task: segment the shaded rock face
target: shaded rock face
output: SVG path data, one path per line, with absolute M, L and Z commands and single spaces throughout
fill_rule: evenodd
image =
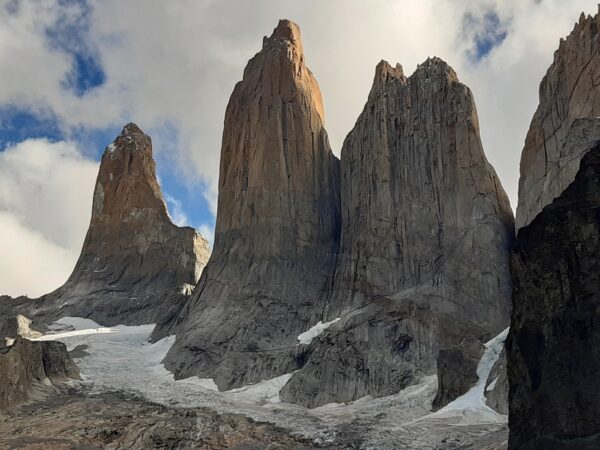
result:
M 543 208 L 550 203 L 572 182 L 579 167 L 579 161 L 600 136 L 600 54 L 598 54 L 600 15 L 593 17 L 582 15 L 572 32 L 565 40 L 561 39 L 559 48 L 554 55 L 554 61 L 548 70 L 540 85 L 539 95 L 540 101 L 529 128 L 521 158 L 520 168 L 519 197 L 516 218 L 516 227 L 520 228 L 530 223 Z
M 325 289 L 334 267 L 339 238 L 339 163 L 331 151 L 323 124 L 324 116 L 321 96 L 316 80 L 305 64 L 299 28 L 291 22 L 281 21 L 270 37 L 264 39 L 262 50 L 248 62 L 242 81 L 236 85 L 226 110 L 220 168 L 218 210 L 213 253 L 192 298 L 180 315 L 180 332 L 164 363 L 179 377 L 195 375 L 213 378 L 220 389 L 232 388 L 296 370 L 303 362 L 296 337 L 315 323 L 323 308 Z
M 33 309 L 35 313 L 53 317 L 66 316 L 88 317 L 103 325 L 152 323 L 166 316 L 174 315 L 181 306 L 189 285 L 194 285 L 209 257 L 208 242 L 189 227 L 177 227 L 170 221 L 156 176 L 151 139 L 134 124 L 129 123 L 103 154 L 95 188 L 91 220 L 82 251 L 72 274 L 62 287 L 40 299 L 40 309 Z
M 600 449 L 600 391 L 597 386 L 600 368 L 600 145 L 596 144 L 582 159 L 575 179 L 563 193 L 550 204 L 528 225 L 519 231 L 512 257 L 512 274 L 514 282 L 512 327 L 507 343 L 510 410 L 509 419 L 510 434 L 509 449 Z
M 41 398 L 62 381 L 74 378 L 79 378 L 79 371 L 70 358 L 64 344 L 54 341 L 33 342 L 17 335 L 12 345 L 0 350 L 0 409 L 6 409 L 26 401 Z
M 509 403 L 508 396 L 509 390 L 507 372 L 507 363 L 506 350 L 504 347 L 498 359 L 492 368 L 485 386 L 485 392 L 486 404 L 491 408 L 501 414 L 508 415 L 509 409 Z
M 344 142 L 341 159 L 341 204 L 342 222 L 340 252 L 330 298 L 322 321 L 342 318 L 307 350 L 307 364 L 293 376 L 282 392 L 282 398 L 309 406 L 351 400 L 364 395 L 380 396 L 403 389 L 423 375 L 435 373 L 439 349 L 457 347 L 467 335 L 485 341 L 508 326 L 510 302 L 509 250 L 513 236 L 513 218 L 507 197 L 493 169 L 486 160 L 479 137 L 478 120 L 471 92 L 459 82 L 453 70 L 436 57 L 423 63 L 410 78 L 406 78 L 399 65 L 394 68 L 385 62 L 379 63 L 367 103 L 354 128 Z M 466 388 L 466 384 L 440 393 L 439 407 Z
M 477 339 L 470 338 L 464 340 L 460 345 L 447 349 L 440 349 L 437 361 L 438 391 L 432 405 L 434 410 L 439 409 L 467 392 L 478 380 L 477 371 L 477 367 L 484 351 L 484 345 Z

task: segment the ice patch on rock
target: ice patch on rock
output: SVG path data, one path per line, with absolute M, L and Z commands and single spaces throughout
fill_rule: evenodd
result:
M 300 334 L 297 338 L 300 343 L 306 345 L 310 344 L 313 339 L 321 334 L 328 328 L 335 323 L 341 319 L 337 318 L 331 321 L 323 323 L 324 322 L 320 321 L 315 325 L 308 330 Z

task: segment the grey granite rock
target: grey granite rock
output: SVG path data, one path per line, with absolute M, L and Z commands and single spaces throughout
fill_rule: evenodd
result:
M 532 119 L 521 157 L 519 188 L 519 197 L 516 216 L 516 228 L 520 228 L 531 222 L 541 210 L 560 194 L 572 182 L 579 167 L 579 161 L 585 153 L 600 137 L 600 73 L 599 35 L 600 15 L 593 17 L 582 14 L 579 21 L 566 39 L 561 39 L 559 48 L 554 55 L 554 60 L 541 82 L 539 90 L 539 105 Z
M 26 401 L 39 399 L 48 394 L 56 386 L 69 379 L 79 378 L 79 371 L 70 358 L 64 344 L 54 341 L 33 342 L 17 335 L 12 345 L 0 350 L 0 410 L 9 408 Z
M 421 376 L 435 373 L 439 350 L 458 346 L 467 335 L 484 342 L 508 326 L 510 303 L 509 249 L 513 238 L 513 217 L 507 197 L 493 169 L 487 161 L 480 142 L 477 115 L 470 90 L 459 82 L 454 71 L 440 59 L 433 58 L 420 65 L 411 77 L 406 78 L 400 66 L 392 67 L 383 60 L 377 67 L 373 85 L 363 112 L 344 143 L 341 159 L 341 202 L 342 220 L 341 243 L 337 266 L 327 306 L 318 320 L 329 321 L 340 318 L 317 342 L 306 349 L 306 365 L 294 374 L 282 392 L 282 398 L 308 406 L 351 400 L 364 395 L 379 396 L 398 391 L 419 380 Z M 454 396 L 456 392 L 441 393 L 439 406 Z M 341 355 L 351 355 L 348 364 L 340 362 Z
M 164 362 L 179 377 L 197 375 L 203 378 L 213 378 L 220 389 L 228 389 L 294 371 L 303 364 L 303 349 L 298 346 L 297 336 L 315 323 L 324 306 L 324 293 L 333 271 L 339 237 L 339 162 L 331 152 L 323 124 L 324 116 L 321 96 L 316 80 L 306 65 L 299 30 L 296 24 L 282 19 L 270 37 L 264 39 L 262 50 L 250 60 L 244 71 L 243 80 L 236 85 L 226 110 L 221 156 L 217 220 L 213 253 L 191 300 L 179 315 L 177 339 Z
M 176 227 L 169 218 L 156 176 L 151 139 L 134 124 L 129 123 L 103 154 L 96 183 L 90 224 L 81 253 L 73 272 L 64 286 L 27 305 L 30 314 L 50 320 L 64 316 L 76 316 L 90 318 L 103 325 L 161 323 L 178 310 L 189 296 L 185 291 L 195 284 L 209 256 L 208 242 L 191 227 Z

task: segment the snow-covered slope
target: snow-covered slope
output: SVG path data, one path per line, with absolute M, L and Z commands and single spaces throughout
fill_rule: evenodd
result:
M 207 407 L 222 413 L 241 413 L 258 420 L 272 422 L 317 442 L 351 442 L 361 448 L 385 449 L 390 448 L 430 448 L 434 445 L 441 445 L 442 440 L 457 439 L 461 442 L 476 442 L 484 436 L 505 431 L 506 418 L 490 410 L 479 398 L 483 389 L 481 382 L 465 395 L 435 414 L 430 414 L 432 401 L 437 387 L 436 376 L 424 377 L 420 383 L 391 396 L 375 399 L 367 397 L 345 404 L 332 404 L 310 409 L 280 401 L 278 394 L 292 374 L 287 374 L 248 386 L 220 393 L 212 380 L 195 377 L 176 381 L 163 365 L 162 360 L 175 340 L 172 336 L 152 344 L 147 341 L 154 325 L 102 327 L 87 319 L 64 318 L 53 324 L 51 333 L 38 339 L 57 339 L 65 343 L 69 350 L 84 344 L 87 355 L 75 360 L 81 370 L 82 382 L 92 393 L 116 390 L 133 391 L 151 400 L 168 406 L 191 407 Z M 500 336 L 486 345 L 487 349 L 477 370 L 483 384 L 504 337 Z

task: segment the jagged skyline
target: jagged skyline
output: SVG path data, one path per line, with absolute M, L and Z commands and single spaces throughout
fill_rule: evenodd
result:
M 325 107 L 325 123 L 334 153 L 339 154 L 343 139 L 352 127 L 368 93 L 376 63 L 383 58 L 393 63 L 400 62 L 408 75 L 430 55 L 444 58 L 473 90 L 478 109 L 484 149 L 504 185 L 515 209 L 518 172 L 518 161 L 529 120 L 537 102 L 537 85 L 561 36 L 566 36 L 580 11 L 594 11 L 596 2 L 518 1 L 451 2 L 416 1 L 384 2 L 375 7 L 362 4 L 330 2 L 320 6 L 318 16 L 308 3 L 255 1 L 251 8 L 239 2 L 144 3 L 144 8 L 135 2 L 61 2 L 50 0 L 34 5 L 28 1 L 8 3 L 0 13 L 4 39 L 0 54 L 0 73 L 7 84 L 0 98 L 0 224 L 7 231 L 0 240 L 0 251 L 15 256 L 1 266 L 0 285 L 5 293 L 38 295 L 51 290 L 66 280 L 80 251 L 91 210 L 91 195 L 99 156 L 126 122 L 134 120 L 154 138 L 160 180 L 174 220 L 197 228 L 210 239 L 214 223 L 218 161 L 225 104 L 246 60 L 260 49 L 260 36 L 269 34 L 281 17 L 288 17 L 301 25 L 310 65 L 321 85 Z M 552 22 L 554 27 L 534 26 Z

